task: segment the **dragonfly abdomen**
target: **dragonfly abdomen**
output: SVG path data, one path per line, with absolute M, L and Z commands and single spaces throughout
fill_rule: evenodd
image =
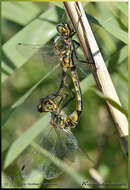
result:
M 82 95 L 80 86 L 79 81 L 76 70 L 75 68 L 71 68 L 71 73 L 72 79 L 76 93 L 77 99 L 77 104 L 76 109 L 78 112 L 82 112 L 83 108 L 82 101 Z

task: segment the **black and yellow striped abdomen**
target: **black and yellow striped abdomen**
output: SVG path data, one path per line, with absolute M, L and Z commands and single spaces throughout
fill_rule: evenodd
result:
M 71 67 L 71 75 L 74 86 L 76 92 L 77 104 L 76 109 L 78 112 L 78 113 L 82 112 L 83 107 L 82 102 L 82 95 L 80 86 L 79 81 L 77 74 L 76 69 L 74 66 L 72 69 Z

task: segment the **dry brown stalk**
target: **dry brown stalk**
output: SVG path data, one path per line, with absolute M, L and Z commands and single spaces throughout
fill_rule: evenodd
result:
M 80 2 L 76 2 L 72 1 L 74 2 L 64 2 L 65 9 L 77 34 L 80 44 L 85 56 L 87 61 L 93 62 L 94 60 L 94 64 L 89 64 L 91 70 L 96 81 L 97 85 L 99 89 L 105 96 L 110 98 L 116 102 L 120 105 L 122 105 L 121 104 L 112 81 L 99 49 L 93 34 L 86 16 L 81 3 Z M 125 154 L 128 155 L 128 122 L 126 116 L 117 109 L 107 102 L 106 103 L 107 107 L 112 117 L 123 147 Z M 78 21 L 78 30 L 76 30 L 77 24 Z

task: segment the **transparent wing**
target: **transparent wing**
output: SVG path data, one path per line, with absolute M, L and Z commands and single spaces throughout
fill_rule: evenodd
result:
M 69 131 L 57 130 L 59 129 L 51 128 L 49 127 L 45 134 L 40 135 L 36 140 L 37 143 L 43 148 L 49 151 L 52 155 L 57 157 L 63 161 L 69 160 L 70 162 L 74 162 L 77 150 L 78 150 L 78 143 L 74 135 Z M 31 147 L 29 147 L 29 148 L 26 152 L 26 157 L 24 154 L 24 161 L 22 166 L 21 167 L 21 173 L 24 179 L 30 176 L 33 171 L 37 171 L 41 173 L 42 173 L 43 177 L 47 179 L 50 179 L 55 178 L 59 175 L 63 173 L 63 171 L 58 167 L 50 161 L 44 157 L 41 153 L 35 150 Z
M 32 58 L 37 60 L 41 60 L 43 63 L 44 64 L 50 69 L 56 65 L 58 63 L 60 63 L 59 57 L 56 55 L 53 47 L 53 43 L 54 39 L 53 40 L 49 42 L 45 45 L 43 46 L 40 44 L 32 44 L 22 43 L 18 43 L 16 49 L 17 47 L 17 50 L 21 56 L 26 57 L 29 59 Z M 90 73 L 90 71 L 87 63 L 82 63 L 75 58 L 75 55 L 74 57 L 74 61 L 76 65 L 77 69 L 77 71 L 81 80 L 88 76 Z M 80 47 L 77 50 L 78 55 L 80 60 L 85 60 L 85 59 L 81 50 Z
M 16 49 L 17 47 L 17 50 L 22 57 L 26 57 L 28 59 L 36 57 L 38 58 L 38 57 L 42 58 L 44 64 L 45 60 L 48 64 L 48 62 L 54 64 L 52 63 L 56 63 L 60 61 L 59 60 L 57 56 L 55 54 L 53 47 L 53 42 L 51 41 L 49 42 L 43 46 L 42 44 L 34 44 L 22 43 L 22 42 L 17 44 Z
M 55 146 L 55 151 L 53 152 L 56 157 L 60 158 L 60 159 L 65 161 L 66 160 L 70 160 L 68 161 L 74 162 L 77 150 L 78 150 L 78 143 L 76 139 L 72 133 L 71 134 L 61 130 L 59 135 L 59 131 L 56 130 L 58 129 L 55 129 L 57 134 L 58 134 L 58 140 Z M 43 166 L 42 171 L 46 179 L 51 179 L 55 178 L 63 173 L 63 172 L 60 168 L 55 165 L 50 161 L 46 161 L 44 165 Z

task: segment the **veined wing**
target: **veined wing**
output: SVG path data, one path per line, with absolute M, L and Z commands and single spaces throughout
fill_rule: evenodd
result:
M 43 59 L 43 61 L 45 60 L 53 63 L 56 62 L 58 62 L 58 58 L 55 54 L 55 53 L 53 49 L 53 43 L 51 40 L 50 42 L 44 45 L 40 44 L 31 44 L 22 42 L 18 43 L 16 47 L 17 49 L 17 50 L 22 57 L 25 57 L 29 59 L 33 57 L 37 57 L 37 58 L 39 57 Z
M 54 129 L 57 134 L 57 137 L 55 146 L 54 150 L 53 155 L 57 157 L 63 161 L 67 161 L 67 160 L 71 162 L 72 164 L 75 161 L 76 153 L 78 150 L 78 144 L 77 140 L 73 134 L 69 132 L 69 133 L 62 130 Z M 55 165 L 50 161 L 47 160 L 43 166 L 42 171 L 46 179 L 52 179 L 58 176 L 64 172 L 61 169 Z
M 40 135 L 36 140 L 37 143 L 43 148 L 49 151 L 52 155 L 57 157 L 63 161 L 68 160 L 72 162 L 74 162 L 76 154 L 76 153 L 78 150 L 78 143 L 74 135 L 69 131 L 68 132 L 61 130 L 55 129 L 57 128 L 50 128 L 49 126 L 45 134 Z M 30 151 L 27 151 L 26 159 L 27 157 L 28 159 L 29 160 L 24 159 L 25 161 L 25 163 L 23 163 L 22 168 L 21 175 L 22 173 L 23 178 L 26 178 L 30 176 L 32 172 L 36 170 L 42 174 L 44 178 L 49 179 L 55 178 L 59 175 L 63 173 L 64 172 L 50 161 L 44 157 L 41 153 L 35 150 L 30 147 Z M 30 153 L 31 151 L 31 155 Z
M 56 65 L 56 64 L 60 63 L 59 57 L 55 54 L 53 40 L 54 42 L 54 39 L 48 43 L 47 44 L 43 46 L 41 44 L 37 44 L 19 43 L 17 45 L 17 51 L 19 52 L 20 56 L 24 57 L 28 57 L 28 59 L 36 59 L 38 63 L 40 60 L 44 65 L 50 69 Z M 89 68 L 87 63 L 82 63 L 78 62 L 75 58 L 75 63 L 77 68 L 77 72 L 79 73 L 81 79 L 85 78 L 90 72 Z M 83 60 L 84 58 L 83 54 L 80 48 L 78 48 L 78 52 L 79 58 Z

